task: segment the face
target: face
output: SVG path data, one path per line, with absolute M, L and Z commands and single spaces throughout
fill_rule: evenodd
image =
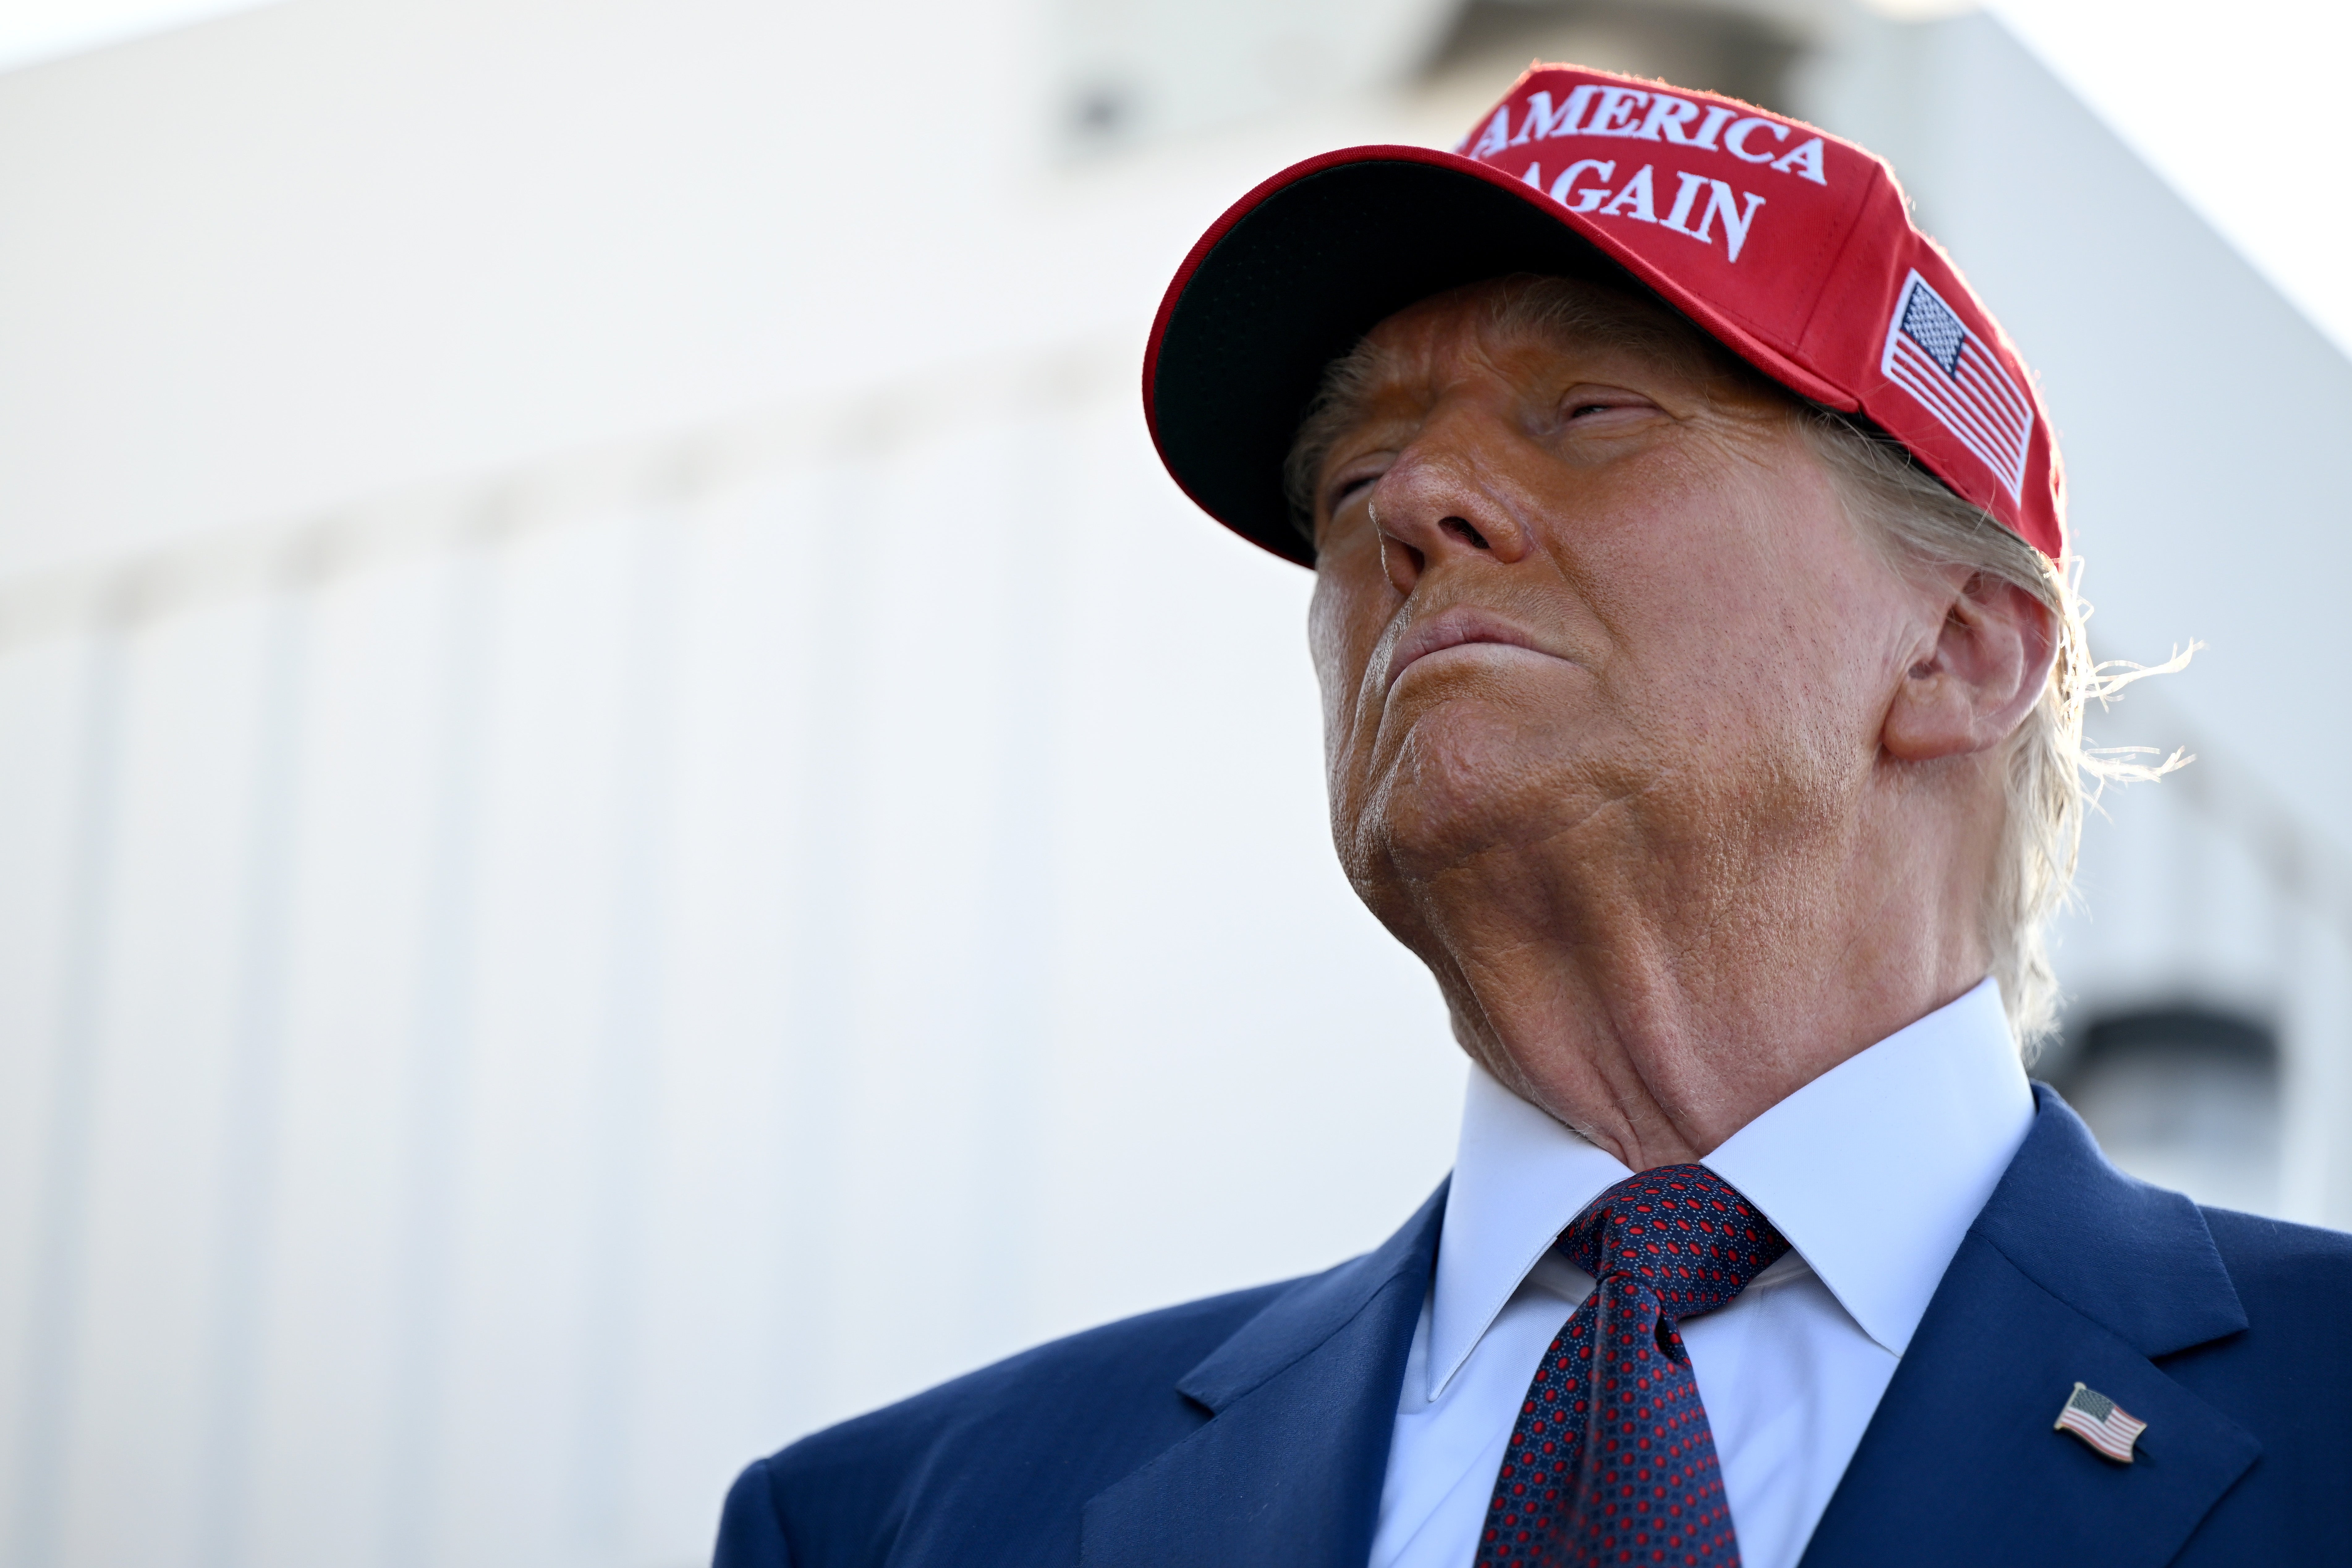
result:
M 1581 329 L 1498 326 L 1495 284 L 1433 298 L 1390 319 L 1370 335 L 1370 371 L 1347 405 L 1316 476 L 1314 515 L 1318 557 L 1309 636 L 1323 697 L 1333 833 L 1350 878 L 1374 911 L 1414 946 L 1417 895 L 1453 875 L 1493 876 L 1496 865 L 1590 853 L 1632 878 L 1677 879 L 1731 894 L 1805 838 L 1845 831 L 1875 758 L 1889 698 L 1918 645 L 1923 598 L 1849 518 L 1781 395 L 1724 363 L 1654 307 L 1594 289 Z M 1527 910 L 1571 928 L 1591 910 Z

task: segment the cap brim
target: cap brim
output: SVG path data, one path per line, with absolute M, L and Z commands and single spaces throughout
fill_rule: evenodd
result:
M 1548 195 L 1465 157 L 1417 146 L 1370 146 L 1337 151 L 1287 168 L 1239 200 L 1197 243 L 1164 296 L 1144 363 L 1143 391 L 1148 425 L 1165 466 L 1186 493 L 1219 521 L 1278 555 L 1311 566 L 1315 552 L 1294 524 L 1283 485 L 1284 460 L 1327 366 L 1381 321 L 1415 301 L 1456 287 L 1516 272 L 1584 278 L 1655 297 L 1779 380 L 1809 396 L 1835 392 L 1748 336 L 1630 258 L 1624 259 Z

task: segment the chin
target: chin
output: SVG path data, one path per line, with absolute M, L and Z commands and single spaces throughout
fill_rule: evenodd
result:
M 1456 700 L 1417 717 L 1403 740 L 1369 781 L 1354 837 L 1361 852 L 1384 860 L 1410 879 L 1433 876 L 1489 852 L 1541 842 L 1603 804 L 1593 784 L 1610 770 L 1596 767 L 1588 735 L 1570 734 L 1554 719 L 1530 722 L 1524 714 L 1476 701 Z

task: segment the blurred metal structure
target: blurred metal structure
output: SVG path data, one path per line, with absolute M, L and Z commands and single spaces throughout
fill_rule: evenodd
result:
M 1349 7 L 1235 10 L 1268 75 L 1221 84 L 1224 33 L 1162 47 L 1184 6 L 786 16 L 728 0 L 610 8 L 306 0 L 0 83 L 0 1551 L 11 1564 L 684 1564 L 700 1555 L 731 1469 L 798 1432 L 1104 1316 L 1317 1266 L 1378 1238 L 1444 1170 L 1461 1073 L 1428 984 L 1352 901 L 1324 847 L 1315 693 L 1297 644 L 1306 582 L 1200 521 L 1158 473 L 1134 413 L 1136 345 L 1170 264 L 1226 199 L 1294 155 L 1356 141 L 1452 139 L 1528 48 L 1750 89 L 1887 151 L 2043 375 L 2065 435 L 2105 651 L 2147 659 L 2195 635 L 2213 650 L 2095 728 L 2200 753 L 2178 780 L 2111 796 L 2060 957 L 2077 1002 L 2054 1054 L 2124 1155 L 2187 1180 L 2221 1146 L 2223 1195 L 2305 1218 L 2352 1219 L 2352 903 L 2335 735 L 2279 676 L 2313 661 L 2346 552 L 2345 503 L 2304 460 L 2352 417 L 2352 371 L 1989 21 L 1898 22 L 1843 6 L 1390 6 L 1349 39 Z M 2231 1094 L 2221 1133 L 2167 1138 L 2181 1085 Z M 1126 63 L 1168 77 L 1105 118 L 1085 105 Z M 2273 394 L 2221 408 L 2193 390 L 2226 381 Z

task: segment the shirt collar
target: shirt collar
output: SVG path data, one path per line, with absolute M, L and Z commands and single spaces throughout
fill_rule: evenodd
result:
M 1892 1353 L 1903 1353 L 1947 1266 L 2032 1124 L 2033 1100 L 1993 980 L 1851 1058 L 1767 1110 L 1704 1160 L 1769 1217 L 1865 1334 Z M 1443 1391 L 1538 1260 L 1583 1207 L 1632 1171 L 1538 1109 L 1518 1099 L 1474 1063 L 1469 1077 L 1455 1168 L 1449 1192 L 1431 1306 L 1428 1370 L 1430 1399 Z

